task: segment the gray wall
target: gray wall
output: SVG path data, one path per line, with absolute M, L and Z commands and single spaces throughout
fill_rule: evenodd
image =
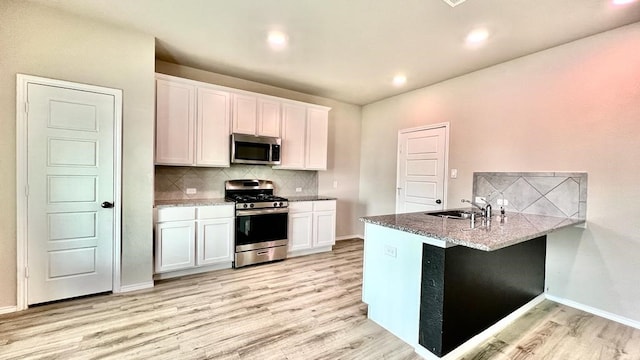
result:
M 455 206 L 460 200 L 471 196 L 473 172 L 588 172 L 587 228 L 558 232 L 549 235 L 548 252 L 547 283 L 548 293 L 640 322 L 640 287 L 637 280 L 640 275 L 640 222 L 635 218 L 640 202 L 640 167 L 636 161 L 640 156 L 640 82 L 640 22 L 628 26 L 560 46 L 401 95 L 364 106 L 362 121 L 362 154 L 360 180 L 360 199 L 363 215 L 393 213 L 395 205 L 396 149 L 398 129 L 450 121 L 450 147 L 449 168 L 458 168 L 458 179 L 448 179 L 448 202 Z
M 16 305 L 16 90 L 16 74 L 20 73 L 115 88 L 123 89 L 123 179 L 122 286 L 152 281 L 152 227 L 154 99 L 154 37 L 94 22 L 24 1 L 4 0 L 0 3 L 0 97 L 0 180 L 0 289 L 0 308 Z

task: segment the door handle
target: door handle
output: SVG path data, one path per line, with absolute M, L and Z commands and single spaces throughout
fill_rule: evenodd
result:
M 114 206 L 115 205 L 111 202 L 108 202 L 106 201 L 101 204 L 102 209 L 103 208 L 113 208 Z
M 439 199 L 438 199 L 436 200 L 435 201 L 436 204 L 440 204 L 443 202 Z

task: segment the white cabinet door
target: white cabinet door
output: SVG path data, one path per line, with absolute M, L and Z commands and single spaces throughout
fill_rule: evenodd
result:
M 160 223 L 156 225 L 155 243 L 156 247 L 156 256 L 155 263 L 156 272 L 162 272 L 185 269 L 195 266 L 195 225 L 194 221 L 170 221 L 172 222 Z
M 229 145 L 230 137 L 230 94 L 227 92 L 204 88 L 198 88 L 197 91 L 197 130 L 196 153 L 196 165 L 203 166 L 211 166 L 230 167 Z
M 291 202 L 289 209 L 289 228 L 288 232 L 289 246 L 289 253 L 301 250 L 308 250 L 315 251 L 316 248 L 326 248 L 335 244 L 336 208 L 336 200 L 327 200 L 325 201 L 313 201 Z M 304 254 L 310 252 L 302 252 L 298 254 Z
M 281 134 L 282 140 L 282 155 L 280 168 L 287 169 L 304 169 L 305 165 L 305 152 L 306 130 L 306 107 L 296 104 L 283 103 L 282 108 L 283 113 Z
M 257 133 L 256 123 L 257 115 L 257 98 L 253 96 L 238 94 L 233 94 L 233 132 L 254 135 Z
M 274 100 L 259 98 L 258 103 L 257 135 L 264 136 L 280 137 L 280 126 L 281 122 L 280 113 L 280 102 Z
M 290 213 L 288 221 L 288 232 L 289 246 L 288 251 L 292 251 L 303 250 L 312 248 L 313 244 L 312 238 L 313 238 L 313 212 L 302 212 L 300 213 Z
M 156 140 L 155 163 L 162 165 L 192 165 L 194 162 L 195 90 L 194 86 L 158 79 L 156 83 Z
M 328 111 L 314 108 L 309 108 L 307 114 L 306 137 L 306 149 L 305 168 L 313 170 L 326 170 L 327 166 L 328 134 Z
M 320 247 L 321 246 L 331 246 L 335 244 L 335 237 L 336 215 L 336 211 L 321 211 L 313 213 L 313 218 L 314 246 Z
M 197 265 L 200 266 L 233 261 L 234 250 L 233 252 L 234 218 L 221 218 L 219 219 L 201 220 L 197 221 Z

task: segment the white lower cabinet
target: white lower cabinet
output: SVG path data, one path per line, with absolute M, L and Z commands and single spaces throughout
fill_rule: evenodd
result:
M 233 244 L 227 240 L 233 238 L 233 229 L 234 225 L 233 218 L 224 218 L 222 219 L 199 220 L 197 230 L 197 265 L 207 265 L 216 264 L 222 262 L 229 262 L 233 261 Z
M 289 202 L 289 227 L 288 231 L 289 247 L 289 256 L 303 255 L 318 252 L 331 250 L 331 248 L 335 243 L 336 207 L 336 200 L 324 200 L 320 201 L 311 201 Z
M 322 211 L 314 212 L 313 217 L 313 231 L 314 245 L 319 247 L 326 246 L 333 246 L 335 243 L 335 241 L 336 212 L 334 210 L 332 211 Z
M 173 221 L 169 222 L 156 224 L 156 272 L 163 272 L 183 269 L 195 266 L 195 223 L 192 221 Z
M 289 205 L 288 228 L 289 252 L 301 250 L 306 250 L 312 248 L 313 244 L 313 221 L 312 202 L 290 202 Z
M 229 268 L 233 260 L 234 228 L 234 205 L 224 205 L 193 207 L 171 207 L 157 209 L 156 216 L 155 247 L 155 270 L 157 274 L 180 271 L 193 270 L 192 272 L 197 272 L 213 265 L 227 264 Z

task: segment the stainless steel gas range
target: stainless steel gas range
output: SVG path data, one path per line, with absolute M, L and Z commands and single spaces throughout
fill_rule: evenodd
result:
M 288 200 L 281 197 L 274 196 L 274 187 L 272 182 L 268 180 L 230 180 L 225 182 L 225 199 L 235 202 L 235 256 L 234 267 L 237 268 L 249 265 L 285 259 L 287 255 L 288 241 L 287 235 L 288 227 Z

